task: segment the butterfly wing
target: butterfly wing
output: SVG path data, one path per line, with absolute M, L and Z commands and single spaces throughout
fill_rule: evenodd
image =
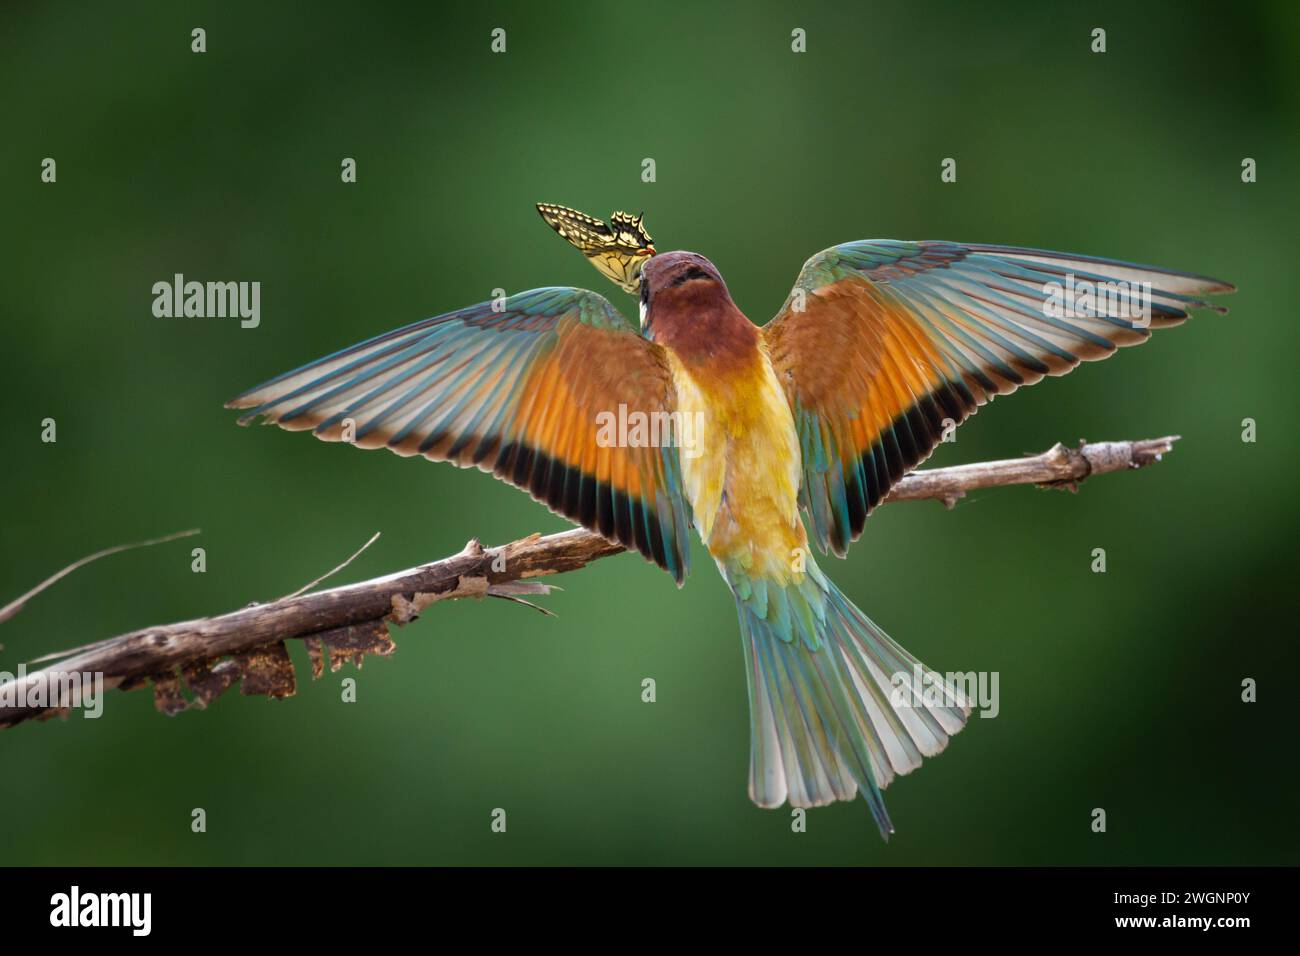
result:
M 538 203 L 537 208 L 543 219 L 561 236 L 581 251 L 598 271 L 624 290 L 634 295 L 639 292 L 641 267 L 655 252 L 652 240 L 642 223 L 642 217 L 620 212 L 613 213 L 609 224 L 576 210 L 554 204 Z

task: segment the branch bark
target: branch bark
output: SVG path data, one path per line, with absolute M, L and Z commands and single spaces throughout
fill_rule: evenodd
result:
M 0 728 L 68 712 L 99 693 L 92 675 L 100 675 L 99 689 L 138 687 L 153 681 L 156 706 L 169 715 L 191 707 L 202 709 L 238 681 L 244 694 L 281 698 L 295 694 L 297 681 L 283 641 L 299 638 L 306 643 L 314 678 L 323 675 L 326 651 L 333 671 L 349 660 L 359 667 L 367 654 L 387 655 L 395 649 L 387 626 L 407 624 L 436 601 L 489 596 L 512 600 L 537 608 L 524 598 L 549 593 L 551 587 L 536 578 L 572 571 L 626 549 L 594 533 L 580 528 L 545 536 L 534 534 L 491 550 L 472 539 L 461 552 L 444 559 L 363 582 L 256 604 L 219 616 L 144 628 L 40 659 L 58 661 L 0 685 Z M 1070 449 L 1060 444 L 1036 456 L 913 472 L 898 484 L 884 502 L 936 499 L 950 508 L 968 492 L 989 487 L 1028 484 L 1077 490 L 1077 484 L 1094 475 L 1144 467 L 1170 451 L 1177 435 L 1152 440 L 1086 443 Z

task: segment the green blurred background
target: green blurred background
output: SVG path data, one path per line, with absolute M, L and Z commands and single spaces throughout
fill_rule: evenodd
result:
M 1204 314 L 1146 346 L 986 408 L 931 463 L 952 464 L 1041 450 L 1054 442 L 1183 435 L 1172 457 L 1143 473 L 1098 478 L 1076 496 L 1019 487 L 978 494 L 949 513 L 929 502 L 882 508 L 847 562 L 822 562 L 842 587 L 899 641 L 938 669 L 1000 671 L 1001 716 L 972 722 L 945 754 L 886 793 L 898 836 L 884 846 L 861 802 L 810 812 L 807 834 L 792 834 L 789 813 L 750 806 L 745 683 L 733 603 L 698 544 L 686 589 L 635 557 L 618 557 L 563 579 L 552 620 L 504 602 L 446 604 L 397 634 L 397 655 L 308 682 L 299 645 L 299 696 L 281 703 L 229 694 L 207 712 L 161 717 L 146 691 L 109 696 L 103 719 L 21 726 L 0 736 L 0 860 L 12 864 L 749 864 L 753 863 L 1012 864 L 1297 863 L 1295 741 L 1286 697 L 1296 669 L 1294 364 L 1300 337 L 1293 301 L 1300 21 L 1295 4 L 413 4 L 409 6 L 185 3 L 6 4 L 0 15 L 3 367 L 1 603 L 94 549 L 197 525 L 202 538 L 115 557 L 76 573 L 0 629 L 0 667 L 140 626 L 228 610 L 289 592 L 333 566 L 378 529 L 384 536 L 342 576 L 354 581 L 456 552 L 471 535 L 493 544 L 566 523 L 486 475 L 325 444 L 269 428 L 239 429 L 221 402 L 260 380 L 375 333 L 508 290 L 567 283 L 598 289 L 634 316 L 636 308 L 538 220 L 534 201 L 641 212 L 660 249 L 698 249 L 719 264 L 742 310 L 762 322 L 779 307 L 804 259 L 833 243 L 867 237 L 938 238 L 1037 246 L 1151 262 L 1224 277 L 1240 285 L 1227 318 Z M 262 282 L 262 323 L 153 317 L 151 285 L 179 271 L 188 278 Z M 208 573 L 190 573 L 191 545 L 207 548 Z M 357 158 L 359 182 L 340 183 L 341 158 Z M 358 702 L 340 702 L 342 677 L 358 677 Z M 490 30 L 507 29 L 508 53 L 489 53 Z M 958 159 L 958 183 L 940 183 L 942 158 Z M 191 28 L 206 28 L 208 53 L 190 53 Z M 1108 833 L 1090 832 L 1091 808 L 1108 810 Z M 1242 157 L 1258 160 L 1259 182 L 1241 183 Z M 38 181 L 45 156 L 57 159 L 57 185 Z M 1240 702 L 1244 677 L 1259 681 L 1259 703 Z M 1109 573 L 1089 572 L 1095 547 L 1107 549 Z M 208 811 L 208 833 L 190 832 L 193 807 Z M 1088 50 L 1095 26 L 1108 30 L 1105 55 Z M 489 832 L 495 807 L 508 810 L 508 833 Z M 43 418 L 57 419 L 57 444 L 39 441 Z M 807 54 L 790 52 L 792 28 L 807 30 Z M 641 703 L 642 678 L 657 680 L 658 702 Z M 640 181 L 642 158 L 657 160 L 657 183 Z M 1258 420 L 1258 442 L 1240 440 L 1245 417 Z

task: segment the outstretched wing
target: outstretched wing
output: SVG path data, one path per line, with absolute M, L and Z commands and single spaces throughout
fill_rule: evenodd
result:
M 1231 285 L 1214 279 L 1113 260 L 1002 246 L 872 240 L 836 245 L 807 261 L 783 310 L 762 331 L 793 412 L 801 443 L 804 470 L 801 499 L 821 548 L 842 556 L 861 533 L 867 515 L 905 473 L 929 456 L 944 434 L 992 398 L 1111 354 L 1118 347 L 1145 341 L 1150 329 L 1179 324 L 1194 307 L 1227 310 L 1204 302 L 1202 295 L 1234 291 Z
M 480 468 L 524 490 L 556 512 L 640 552 L 670 572 L 680 585 L 687 571 L 689 518 L 681 491 L 678 452 L 669 435 L 676 394 L 662 349 L 641 337 L 601 295 L 577 288 L 544 288 L 521 293 L 497 303 L 486 302 L 389 332 L 280 376 L 231 400 L 226 407 L 249 409 L 241 425 L 259 416 L 288 430 L 308 430 L 326 441 L 348 440 L 363 448 L 386 447 L 397 453 Z M 657 447 L 618 447 L 618 429 L 609 427 L 622 406 L 629 412 L 664 416 Z

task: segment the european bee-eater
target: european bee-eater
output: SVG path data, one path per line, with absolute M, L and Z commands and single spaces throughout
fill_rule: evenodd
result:
M 761 329 L 740 313 L 715 265 L 692 251 L 657 254 L 639 218 L 616 213 L 613 227 L 564 207 L 539 206 L 544 218 L 621 287 L 640 294 L 639 332 L 600 294 L 576 288 L 542 288 L 464 308 L 378 336 L 271 380 L 228 403 L 285 428 L 491 472 L 573 521 L 638 551 L 684 583 L 688 568 L 688 527 L 694 526 L 736 599 L 748 679 L 751 722 L 750 798 L 761 807 L 821 805 L 863 794 L 883 837 L 893 831 L 880 791 L 944 747 L 967 719 L 969 704 L 950 688 L 936 697 L 914 684 L 922 667 L 834 586 L 808 551 L 810 535 L 821 549 L 842 557 L 891 487 L 931 453 L 946 432 L 993 398 L 1149 338 L 1149 329 L 1179 324 L 1193 308 L 1223 309 L 1202 299 L 1233 287 L 1215 279 L 1120 261 L 1003 246 L 869 240 L 837 245 L 807 260 L 783 309 Z M 659 429 L 606 427 L 613 413 L 664 425 Z
M 609 225 L 576 210 L 552 204 L 538 203 L 537 208 L 544 220 L 559 234 L 581 251 L 598 271 L 626 291 L 634 295 L 638 292 L 641 268 L 655 252 L 652 241 L 642 222 L 643 215 L 634 216 L 618 211 L 611 214 Z

